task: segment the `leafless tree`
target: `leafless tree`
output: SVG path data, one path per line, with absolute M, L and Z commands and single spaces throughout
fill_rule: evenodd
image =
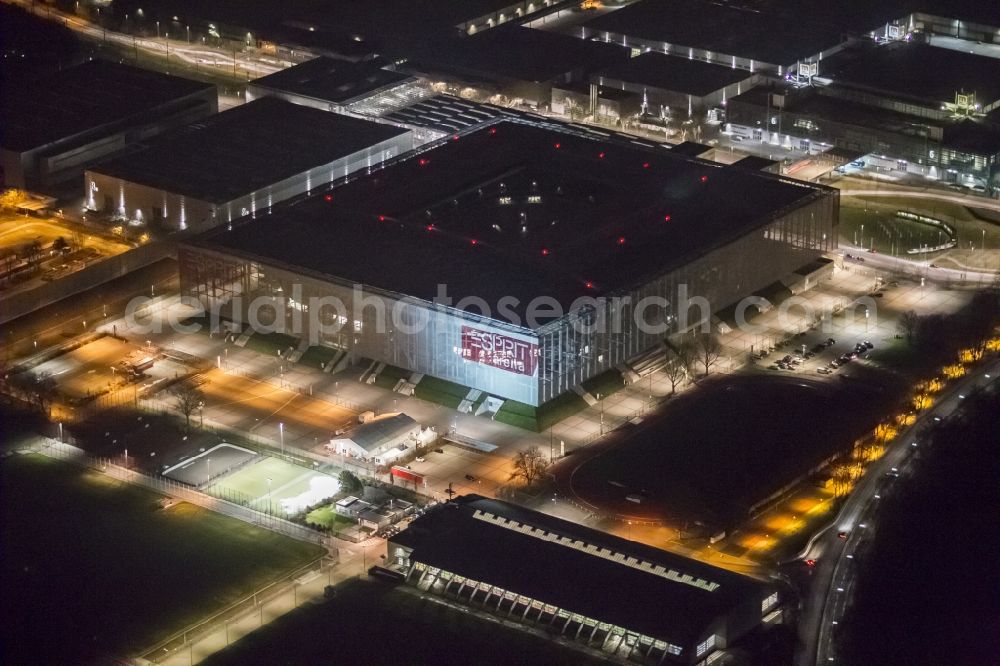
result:
M 40 244 L 36 239 L 24 245 L 23 254 L 24 258 L 31 267 L 35 267 L 40 263 L 42 255 L 42 248 Z
M 510 480 L 521 479 L 524 481 L 525 485 L 529 487 L 546 473 L 549 465 L 548 461 L 541 452 L 538 446 L 532 446 L 516 453 L 513 462 L 514 471 L 510 475 Z
M 916 312 L 912 310 L 907 310 L 901 314 L 897 323 L 898 329 L 905 339 L 908 345 L 912 346 L 915 340 L 920 324 L 920 319 Z
M 715 334 L 707 332 L 702 332 L 694 340 L 693 350 L 699 366 L 704 370 L 704 376 L 708 376 L 712 367 L 714 366 L 721 356 L 723 347 Z
M 171 394 L 174 400 L 174 403 L 178 411 L 185 416 L 186 422 L 186 428 L 190 430 L 190 416 L 197 410 L 203 406 L 204 402 L 204 393 L 196 386 L 185 382 L 177 385 L 171 389 Z
M 666 365 L 664 367 L 664 373 L 671 385 L 671 395 L 675 394 L 677 388 L 686 378 L 688 374 L 688 368 L 686 363 L 679 356 L 668 351 L 668 357 Z

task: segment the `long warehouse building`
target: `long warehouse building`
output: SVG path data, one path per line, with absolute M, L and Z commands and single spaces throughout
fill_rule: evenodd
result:
M 583 137 L 517 123 L 503 122 L 467 135 L 450 137 L 436 147 L 284 209 L 208 233 L 182 246 L 179 253 L 182 290 L 219 314 L 258 327 L 271 327 L 366 359 L 439 378 L 492 396 L 537 406 L 661 343 L 665 336 L 691 328 L 739 300 L 813 262 L 836 246 L 839 197 L 833 189 L 677 155 L 665 148 Z
M 150 223 L 168 231 L 208 228 L 248 215 L 265 212 L 284 200 L 322 188 L 359 170 L 368 168 L 413 149 L 412 135 L 409 130 L 309 108 L 273 97 L 266 97 L 226 111 L 148 142 L 132 153 L 90 167 L 85 173 L 86 208 L 119 216 L 137 225 Z
M 499 500 L 466 494 L 451 502 L 434 506 L 389 540 L 386 566 L 420 589 L 532 627 L 540 627 L 613 656 L 640 662 L 699 664 L 761 626 L 782 621 L 780 595 L 775 586 L 700 562 Z

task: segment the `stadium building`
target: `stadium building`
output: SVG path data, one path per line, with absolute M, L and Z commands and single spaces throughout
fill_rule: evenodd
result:
M 183 245 L 179 251 L 182 290 L 224 316 L 257 326 L 273 327 L 367 360 L 448 381 L 489 395 L 538 406 L 660 344 L 665 336 L 704 322 L 715 312 L 811 263 L 836 246 L 839 197 L 829 188 L 672 154 L 667 148 L 610 140 L 601 141 L 505 121 L 469 134 L 452 136 L 416 157 L 385 166 L 328 192 L 206 234 Z
M 794 72 L 799 64 L 818 61 L 841 50 L 846 42 L 841 28 L 822 22 L 809 21 L 808 12 L 792 21 L 762 12 L 698 0 L 676 3 L 669 0 L 641 0 L 621 9 L 604 14 L 582 26 L 577 34 L 581 38 L 629 47 L 635 55 L 646 52 L 658 52 L 779 77 Z
M 758 75 L 742 70 L 702 61 L 650 51 L 619 65 L 608 68 L 591 76 L 591 82 L 601 86 L 630 92 L 641 100 L 645 109 L 650 113 L 665 107 L 681 118 L 690 118 L 697 113 L 702 113 L 713 107 L 725 106 L 727 99 L 750 89 L 758 82 Z
M 814 143 L 827 143 L 854 154 L 861 164 L 875 165 L 883 173 L 914 174 L 951 182 L 984 192 L 1000 188 L 1000 59 L 915 42 L 897 41 L 881 45 L 855 48 L 821 62 L 813 86 L 776 85 L 756 88 L 730 100 L 728 107 L 728 131 L 747 140 L 805 148 Z
M 101 211 L 130 220 L 133 225 L 150 224 L 168 230 L 208 228 L 247 215 L 254 216 L 287 199 L 322 187 L 413 149 L 409 130 L 318 110 L 268 97 L 237 107 L 168 134 L 131 153 L 89 168 L 84 175 L 87 209 Z
M 2 185 L 9 187 L 34 187 L 50 185 L 79 177 L 86 166 L 166 131 L 206 117 L 218 111 L 216 86 L 103 60 L 93 60 L 33 82 L 30 90 L 7 85 L 0 100 L 4 124 L 0 146 Z
M 532 627 L 538 627 L 619 658 L 653 663 L 700 664 L 760 626 L 779 622 L 782 614 L 777 590 L 771 585 L 693 560 L 498 500 L 470 494 L 432 508 L 388 541 L 387 566 L 420 589 Z
M 257 79 L 247 85 L 247 101 L 266 96 L 275 96 L 290 102 L 328 111 L 357 115 L 379 115 L 369 110 L 373 98 L 377 99 L 382 96 L 416 101 L 429 94 L 414 77 L 381 67 L 377 61 L 348 62 L 327 57 L 319 57 Z

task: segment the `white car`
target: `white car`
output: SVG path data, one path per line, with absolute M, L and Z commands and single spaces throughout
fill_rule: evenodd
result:
M 425 458 L 423 457 L 416 457 L 415 460 L 415 462 L 421 463 L 425 462 Z

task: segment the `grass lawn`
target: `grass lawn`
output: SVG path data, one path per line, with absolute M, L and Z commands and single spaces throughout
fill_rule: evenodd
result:
M 939 369 L 942 364 L 946 362 L 948 354 L 941 351 L 931 353 L 925 352 L 911 346 L 903 339 L 894 339 L 890 343 L 881 345 L 871 352 L 871 359 L 876 362 L 886 367 L 915 378 L 921 378 Z
M 6 495 L 1 509 L 3 608 L 2 629 L 6 663 L 64 664 L 93 662 L 99 654 L 127 655 L 149 648 L 172 633 L 224 607 L 273 580 L 322 556 L 322 549 L 183 502 L 163 510 L 157 493 L 110 479 L 100 473 L 34 455 L 15 455 L 0 461 L 0 482 Z
M 583 398 L 570 390 L 537 408 L 523 403 L 511 400 L 506 400 L 493 418 L 497 421 L 536 432 L 542 432 L 562 420 L 584 409 L 587 405 Z
M 390 390 L 394 388 L 400 379 L 407 378 L 413 374 L 412 371 L 397 367 L 392 365 L 386 364 L 382 371 L 377 376 L 374 383 L 378 387 Z
M 296 506 L 311 505 L 337 492 L 340 483 L 329 475 L 272 457 L 266 457 L 221 478 L 207 489 L 211 494 L 238 502 L 245 503 L 262 508 L 269 498 L 273 511 L 282 508 L 287 500 Z
M 345 528 L 356 523 L 354 521 L 335 512 L 334 505 L 328 505 L 313 510 L 306 515 L 306 522 L 329 528 L 334 531 Z
M 285 355 L 289 349 L 294 350 L 300 343 L 299 339 L 293 336 L 282 333 L 274 332 L 270 333 L 254 333 L 247 341 L 246 348 L 264 355 L 276 356 L 279 350 Z
M 541 636 L 477 617 L 385 583 L 368 580 L 351 579 L 338 585 L 336 598 L 319 605 L 304 605 L 245 637 L 203 662 L 209 666 L 259 664 L 322 664 L 339 663 L 394 664 L 572 664 L 587 666 L 603 662 Z
M 417 384 L 414 393 L 415 397 L 456 409 L 469 392 L 469 388 L 456 383 L 425 375 L 421 381 Z
M 624 388 L 624 380 L 623 376 L 619 370 L 612 368 L 583 382 L 582 385 L 588 392 L 596 398 L 599 393 L 602 399 Z
M 299 359 L 298 363 L 310 366 L 318 369 L 322 369 L 332 363 L 336 363 L 347 352 L 320 345 L 313 345 L 308 348 Z

